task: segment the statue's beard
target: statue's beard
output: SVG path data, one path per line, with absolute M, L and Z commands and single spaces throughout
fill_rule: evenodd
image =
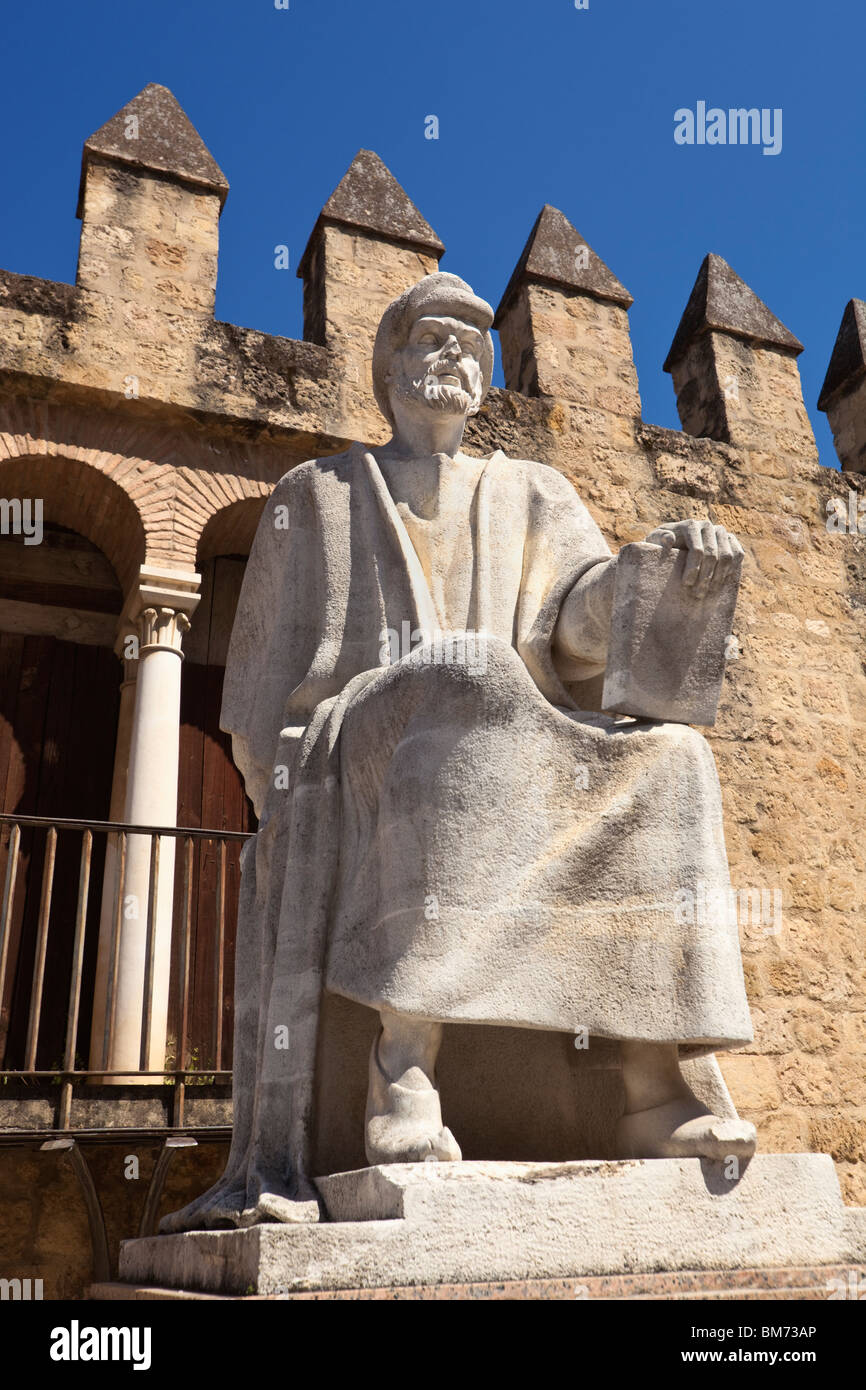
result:
M 435 371 L 431 370 L 422 377 L 402 380 L 397 387 L 397 393 L 402 399 L 410 401 L 422 401 L 433 409 L 457 415 L 467 415 L 477 409 L 480 402 L 480 387 L 475 392 L 471 392 L 462 387 L 442 383 Z

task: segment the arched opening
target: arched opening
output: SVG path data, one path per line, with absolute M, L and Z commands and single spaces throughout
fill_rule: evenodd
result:
M 129 591 L 145 558 L 146 545 L 144 527 L 136 505 L 117 483 L 93 466 L 78 459 L 39 454 L 23 456 L 0 461 L 0 499 L 41 501 L 44 523 L 60 523 L 90 541 L 106 558 L 124 594 Z
M 0 537 L 0 810 L 4 815 L 106 820 L 109 812 L 118 711 L 120 667 L 112 647 L 124 593 L 104 552 L 81 532 L 47 519 L 53 510 L 42 493 L 40 528 L 14 526 L 19 514 L 6 508 L 13 521 Z M 8 918 L 5 979 L 0 1002 L 0 1057 L 6 1068 L 23 1067 L 33 990 L 46 838 L 42 829 L 22 825 L 15 887 Z M 58 1067 L 63 1056 L 79 879 L 81 835 L 69 831 L 58 837 L 50 906 L 49 963 L 39 995 L 41 1014 L 37 1068 Z M 88 1023 L 94 978 L 98 895 L 90 894 L 85 942 L 78 1052 L 86 1057 Z M 0 823 L 0 890 L 5 881 L 12 827 Z M 105 837 L 95 835 L 90 873 L 93 882 L 101 881 Z M 8 470 L 0 470 L 0 485 L 8 503 L 12 492 Z M 31 478 L 27 493 L 19 486 L 16 500 L 34 500 Z

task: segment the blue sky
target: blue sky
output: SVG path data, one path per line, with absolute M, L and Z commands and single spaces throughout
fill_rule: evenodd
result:
M 495 307 L 542 203 L 560 207 L 636 298 L 630 317 L 645 420 L 678 428 L 671 381 L 661 367 L 702 258 L 711 249 L 723 256 L 806 346 L 800 361 L 806 402 L 825 464 L 836 465 L 829 428 L 815 404 L 846 301 L 866 294 L 864 255 L 866 106 L 858 77 L 866 20 L 859 0 L 654 0 L 590 0 L 586 11 L 565 0 L 463 0 L 446 6 L 400 0 L 290 0 L 286 11 L 269 0 L 143 0 L 128 6 L 109 0 L 44 1 L 3 7 L 3 44 L 0 267 L 51 279 L 74 280 L 79 225 L 74 217 L 82 143 L 151 80 L 170 86 L 231 182 L 222 224 L 217 317 L 284 336 L 301 337 L 301 286 L 294 272 L 318 211 L 361 146 L 379 152 L 448 248 L 442 266 L 465 276 Z M 673 112 L 701 101 L 720 107 L 782 108 L 782 150 L 768 157 L 759 146 L 677 146 Z M 275 270 L 273 247 L 290 247 L 291 272 Z M 425 116 L 439 116 L 439 140 L 425 140 Z

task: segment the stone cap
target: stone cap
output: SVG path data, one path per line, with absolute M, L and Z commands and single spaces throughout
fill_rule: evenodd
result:
M 316 235 L 323 223 L 335 223 L 373 232 L 380 238 L 412 243 L 439 256 L 444 252 L 444 245 L 388 168 L 374 150 L 360 149 L 346 173 L 322 209 L 299 264 L 297 275 L 303 277 Z
M 217 194 L 222 208 L 229 189 L 229 183 L 170 89 L 157 84 L 149 84 L 86 141 L 83 148 L 77 217 L 83 216 L 86 169 L 90 160 L 100 160 L 167 175 Z M 136 117 L 138 124 L 138 138 L 127 138 L 129 117 Z
M 844 312 L 818 402 L 818 409 L 825 411 L 830 398 L 839 388 L 852 385 L 866 370 L 866 304 L 863 300 L 853 299 L 848 302 Z
M 633 298 L 601 259 L 584 240 L 563 213 L 547 203 L 540 212 L 498 307 L 493 326 L 498 327 L 500 318 L 521 282 L 527 279 L 581 291 L 593 297 L 615 303 L 627 308 L 633 303 Z
M 149 607 L 160 608 L 167 607 L 191 617 L 201 598 L 201 574 L 190 571 L 183 571 L 157 566 L 142 564 L 127 595 L 118 622 L 118 633 L 115 649 L 119 656 L 124 636 L 130 631 L 141 614 Z
M 664 371 L 670 372 L 674 363 L 682 356 L 693 339 L 707 330 L 715 330 L 728 333 L 756 344 L 783 348 L 797 355 L 803 351 L 803 345 L 754 293 L 721 256 L 710 252 L 704 259 L 664 365 Z

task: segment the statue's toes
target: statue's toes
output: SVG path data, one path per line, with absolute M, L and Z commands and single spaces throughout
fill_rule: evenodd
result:
M 159 1234 L 172 1234 L 195 1230 L 237 1226 L 243 1206 L 245 1194 L 241 1189 L 228 1190 L 218 1185 L 177 1212 L 166 1215 L 159 1224 Z
M 421 1162 L 428 1158 L 435 1159 L 431 1139 L 407 1131 L 405 1126 L 396 1125 L 391 1117 L 378 1117 L 367 1124 L 365 1150 L 368 1163 L 373 1166 L 397 1163 Z
M 319 1204 L 317 1200 L 301 1200 L 290 1198 L 271 1192 L 262 1192 L 255 1205 L 244 1209 L 237 1224 L 244 1228 L 259 1224 L 277 1223 L 282 1224 L 308 1224 L 318 1222 L 320 1218 Z
M 177 1212 L 169 1213 L 161 1219 L 158 1225 L 158 1234 L 171 1234 L 180 1233 L 191 1228 L 189 1225 L 185 1224 L 186 1220 L 185 1214 L 188 1208 L 184 1208 Z
M 241 1191 L 212 1203 L 203 1214 L 202 1226 L 206 1229 L 235 1229 L 240 1225 L 245 1197 L 245 1193 Z
M 174 1234 L 202 1228 L 208 1204 L 204 1196 L 197 1199 L 178 1211 L 165 1215 L 158 1224 L 158 1234 Z
M 708 1115 L 688 1122 L 680 1126 L 672 1133 L 671 1142 L 674 1150 L 683 1155 L 723 1161 L 732 1157 L 743 1160 L 751 1158 L 757 1149 L 757 1131 L 751 1123 L 738 1119 L 722 1118 Z
M 431 1142 L 431 1150 L 424 1161 L 461 1161 L 462 1155 L 460 1148 L 451 1132 L 446 1126 L 439 1133 Z
M 742 1158 L 751 1158 L 757 1149 L 757 1131 L 754 1125 L 737 1117 L 736 1119 L 716 1119 L 709 1129 L 708 1138 L 715 1151 L 711 1156 L 721 1158 L 731 1156 Z
M 667 1158 L 701 1158 L 723 1160 L 734 1157 L 745 1162 L 756 1152 L 757 1134 L 754 1125 L 738 1118 L 719 1117 L 706 1112 L 697 1101 L 679 1099 L 621 1117 L 617 1129 L 617 1144 L 620 1157 L 626 1159 Z
M 459 1161 L 463 1156 L 450 1130 L 444 1127 L 432 1130 L 422 1125 L 412 1126 L 394 1120 L 392 1116 L 379 1116 L 368 1122 L 366 1136 L 366 1152 L 369 1165 L 449 1161 Z

